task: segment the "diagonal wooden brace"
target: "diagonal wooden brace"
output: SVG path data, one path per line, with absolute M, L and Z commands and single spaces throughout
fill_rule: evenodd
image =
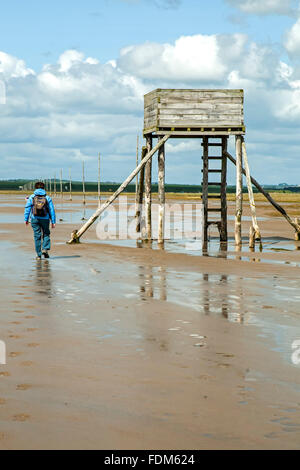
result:
M 291 226 L 295 229 L 296 233 L 296 234 L 300 233 L 300 225 L 299 223 L 295 223 L 282 207 L 271 197 L 269 193 L 265 191 L 259 183 L 252 177 L 251 176 L 251 181 L 254 186 L 260 191 L 273 206 L 274 208 L 282 214 Z M 236 160 L 230 153 L 226 152 L 227 157 L 230 161 L 236 165 Z M 246 172 L 244 168 L 242 168 L 242 171 L 245 176 Z
M 71 235 L 71 239 L 67 242 L 68 244 L 79 243 L 80 238 L 85 232 L 98 218 L 108 207 L 125 189 L 128 185 L 140 171 L 151 158 L 155 153 L 168 139 L 169 135 L 168 134 L 163 137 L 151 151 L 147 153 L 140 163 L 135 169 L 120 186 L 112 196 L 103 204 L 96 211 L 84 225 L 78 230 L 74 230 Z

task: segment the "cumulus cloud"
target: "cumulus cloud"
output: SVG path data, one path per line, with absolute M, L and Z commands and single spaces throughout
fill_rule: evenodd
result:
M 284 45 L 290 56 L 293 56 L 300 57 L 300 17 L 287 33 L 285 38 Z
M 147 43 L 122 49 L 118 63 L 119 67 L 131 74 L 134 73 L 142 79 L 177 81 L 188 83 L 200 82 L 217 84 L 223 82 L 231 71 L 237 68 L 246 76 L 253 78 L 269 78 L 277 60 L 275 55 L 271 48 L 248 42 L 247 36 L 242 34 L 233 34 L 231 35 L 205 35 L 183 36 L 176 40 L 174 44 L 167 44 Z
M 124 72 L 117 68 L 115 63 L 101 64 L 99 60 L 89 57 L 75 50 L 64 51 L 55 64 L 45 64 L 40 74 L 28 69 L 24 61 L 12 57 L 5 53 L 0 53 L 2 59 L 0 73 L 0 82 L 6 90 L 6 106 L 1 106 L 0 121 L 0 154 L 4 160 L 3 171 L 7 170 L 6 177 L 15 177 L 15 167 L 12 163 L 8 171 L 10 159 L 19 159 L 18 170 L 21 176 L 32 176 L 32 156 L 38 155 L 45 168 L 54 168 L 63 161 L 65 165 L 71 165 L 81 155 L 83 159 L 97 158 L 97 151 L 104 148 L 108 153 L 113 148 L 115 139 L 125 135 L 135 135 L 142 129 L 143 117 L 143 95 L 149 91 L 149 85 L 144 85 L 139 78 Z M 120 172 L 127 160 L 123 158 L 123 163 L 112 171 Z M 123 148 L 122 152 L 130 152 L 130 148 Z M 121 175 L 117 174 L 115 180 L 121 179 Z M 26 151 L 30 146 L 30 153 Z
M 0 81 L 0 105 L 6 103 L 6 88 L 4 83 L 1 79 Z
M 0 51 L 0 75 L 5 79 L 16 78 L 21 77 L 25 77 L 28 75 L 34 75 L 34 71 L 26 67 L 26 65 L 24 61 L 16 58 L 10 55 Z
M 104 64 L 97 59 L 75 50 L 64 51 L 56 62 L 45 64 L 41 72 L 37 73 L 27 67 L 25 61 L 10 56 L 4 52 L 0 53 L 1 60 L 0 79 L 5 84 L 7 100 L 0 113 L 0 148 L 2 176 L 15 178 L 17 161 L 18 176 L 41 177 L 32 173 L 37 161 L 42 162 L 42 167 L 50 176 L 61 167 L 76 166 L 79 178 L 81 158 L 89 161 L 90 174 L 86 176 L 93 180 L 99 150 L 104 155 L 103 168 L 103 179 L 121 181 L 132 169 L 135 164 L 135 146 L 137 133 L 141 133 L 143 124 L 143 95 L 155 88 L 243 88 L 245 92 L 245 121 L 247 126 L 251 161 L 254 171 L 262 172 L 263 152 L 271 158 L 278 158 L 277 163 L 281 169 L 277 173 L 265 172 L 263 178 L 268 177 L 268 182 L 281 182 L 280 175 L 289 180 L 286 168 L 280 159 L 280 142 L 284 141 L 288 128 L 290 157 L 296 164 L 298 157 L 296 147 L 300 115 L 300 71 L 292 63 L 288 64 L 280 60 L 278 53 L 269 46 L 261 46 L 242 34 L 180 36 L 173 44 L 146 43 L 130 46 L 122 50 L 119 57 Z M 199 141 L 168 142 L 167 150 L 172 156 L 168 169 L 167 182 L 199 182 L 200 175 L 191 170 L 199 166 Z M 271 134 L 278 143 L 277 147 L 267 139 Z M 188 152 L 191 159 L 188 164 L 185 157 Z M 72 173 L 76 178 L 76 172 L 73 167 Z
M 167 44 L 147 43 L 122 49 L 120 53 L 119 66 L 130 73 L 134 71 L 139 76 L 146 79 L 153 79 L 193 81 L 206 80 L 215 81 L 219 81 L 223 79 L 226 72 L 226 67 L 222 60 L 220 60 L 219 51 L 218 39 L 216 35 L 197 35 L 193 36 L 183 36 L 176 40 L 174 44 Z
M 246 13 L 253 14 L 261 15 L 272 14 L 277 14 L 288 15 L 295 14 L 296 8 L 297 0 L 226 0 L 229 4 L 237 8 Z

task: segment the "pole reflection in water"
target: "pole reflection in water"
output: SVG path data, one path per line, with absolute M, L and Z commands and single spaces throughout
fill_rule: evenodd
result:
M 34 282 L 35 284 L 35 291 L 39 296 L 44 297 L 48 299 L 52 297 L 52 275 L 51 271 L 50 262 L 46 259 L 44 260 L 37 260 L 36 265 Z
M 245 318 L 244 311 L 244 304 L 243 281 L 243 277 L 239 277 L 235 279 L 235 294 L 231 296 L 231 301 L 232 307 L 231 307 L 228 315 L 228 319 L 233 322 L 240 323 L 244 323 L 244 316 Z
M 220 242 L 219 253 L 219 257 L 222 258 L 227 259 L 228 243 L 226 242 Z
M 210 313 L 210 291 L 209 278 L 209 274 L 205 273 L 203 275 L 203 282 L 204 280 L 203 286 L 203 290 L 202 294 L 203 298 L 203 307 L 205 315 L 209 315 Z
M 232 283 L 229 283 L 228 276 L 225 274 L 220 275 L 204 273 L 203 274 L 202 305 L 204 314 L 209 315 L 213 313 L 221 313 L 222 316 L 232 322 L 243 323 L 245 314 L 244 307 L 243 278 L 234 278 L 234 288 L 229 289 Z
M 160 266 L 156 268 L 149 266 L 139 266 L 139 272 L 140 288 L 141 300 L 147 300 L 147 298 L 153 298 L 158 299 L 162 301 L 167 301 L 167 284 L 166 269 Z
M 220 281 L 220 283 L 222 287 L 226 292 L 226 296 L 225 297 L 225 292 L 223 296 L 222 297 L 222 306 L 221 308 L 222 312 L 222 316 L 227 319 L 228 319 L 228 288 L 227 284 L 228 282 L 228 278 L 226 275 L 222 275 Z
M 86 220 L 86 207 L 84 204 L 83 209 L 83 214 L 81 219 L 82 221 Z
M 159 278 L 158 276 L 160 288 L 160 300 L 163 301 L 167 301 L 167 285 L 166 270 L 165 268 L 160 266 L 161 267 L 158 267 Z

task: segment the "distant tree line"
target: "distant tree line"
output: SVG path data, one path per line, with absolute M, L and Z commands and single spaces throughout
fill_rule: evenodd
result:
M 20 180 L 0 180 L 0 190 L 13 191 L 22 190 L 31 191 L 31 187 L 34 187 L 32 180 L 18 179 Z M 202 185 L 178 184 L 165 184 L 165 191 L 171 193 L 196 193 L 202 191 Z M 271 192 L 289 192 L 300 193 L 300 186 L 284 186 L 284 190 L 281 185 L 265 185 L 264 188 Z M 120 183 L 112 182 L 101 183 L 101 192 L 113 192 L 119 187 Z M 86 182 L 85 185 L 86 192 L 97 192 L 98 187 L 96 182 Z M 82 183 L 77 181 L 72 181 L 72 192 L 82 192 Z M 209 186 L 209 193 L 219 193 L 219 186 Z M 125 188 L 125 192 L 135 192 L 135 184 L 133 183 Z M 63 182 L 63 192 L 69 192 L 69 182 L 65 180 Z M 227 193 L 235 193 L 235 186 L 227 185 Z M 153 192 L 157 192 L 158 188 L 158 183 L 153 183 L 152 188 Z M 60 184 L 58 180 L 56 182 L 56 192 L 60 193 Z M 243 187 L 243 192 L 247 193 L 247 186 Z M 53 179 L 52 181 L 51 188 L 53 193 L 54 190 Z M 254 192 L 258 192 L 256 188 L 253 188 Z

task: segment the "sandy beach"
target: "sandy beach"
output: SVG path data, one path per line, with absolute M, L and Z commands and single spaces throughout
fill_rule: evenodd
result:
M 0 338 L 7 346 L 7 365 L 0 365 L 0 449 L 300 449 L 300 362 L 293 360 L 293 342 L 300 339 L 300 242 L 295 242 L 293 230 L 264 200 L 257 203 L 258 218 L 263 238 L 263 249 L 250 253 L 247 242 L 250 211 L 245 203 L 243 229 L 244 242 L 241 253 L 235 251 L 233 236 L 234 202 L 229 202 L 229 241 L 227 249 L 221 250 L 213 235 L 206 252 L 186 249 L 184 242 L 166 242 L 164 247 L 128 240 L 102 242 L 97 239 L 95 226 L 91 228 L 78 245 L 66 245 L 70 235 L 97 207 L 97 201 L 90 197 L 84 208 L 79 197 L 62 201 L 57 197 L 55 201 L 59 221 L 52 233 L 51 259 L 39 261 L 35 259 L 31 227 L 23 224 L 24 195 L 1 195 L 0 199 L 0 248 L 1 270 Z M 294 218 L 298 212 L 299 203 L 288 202 L 282 205 Z

